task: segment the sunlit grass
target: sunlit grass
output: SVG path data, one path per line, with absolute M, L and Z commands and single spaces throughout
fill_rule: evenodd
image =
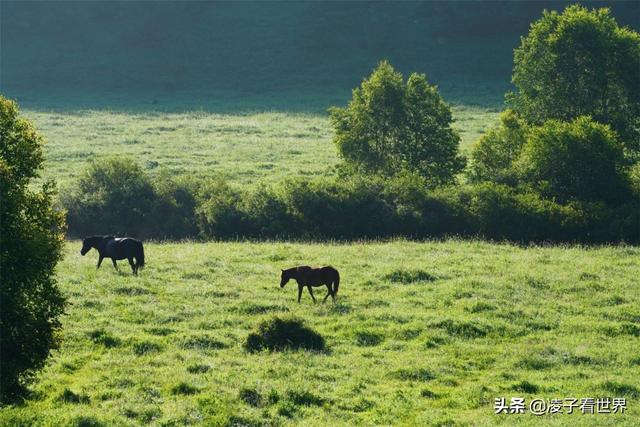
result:
M 27 111 L 26 115 L 48 140 L 44 178 L 55 178 L 61 186 L 74 183 L 89 161 L 112 155 L 132 157 L 151 173 L 164 169 L 174 174 L 205 177 L 217 174 L 226 177 L 231 183 L 255 185 L 257 181 L 272 182 L 295 176 L 328 176 L 334 174 L 334 167 L 338 161 L 336 150 L 331 142 L 332 130 L 327 116 L 301 113 L 269 112 L 237 115 L 200 112 L 182 113 L 123 113 L 103 111 L 88 111 L 76 113 L 62 113 Z M 479 107 L 455 107 L 455 128 L 460 131 L 462 148 L 465 152 L 489 125 L 494 124 L 498 110 Z
M 78 241 L 70 241 L 57 272 L 61 288 L 70 301 L 63 323 L 63 342 L 32 386 L 33 393 L 23 405 L 1 409 L 0 425 L 180 425 L 204 423 L 208 425 L 492 425 L 497 423 L 535 425 L 543 421 L 558 425 L 633 425 L 640 414 L 640 362 L 637 357 L 640 301 L 637 286 L 640 250 L 632 247 L 519 247 L 510 245 L 457 240 L 420 243 L 402 241 L 342 244 L 256 243 L 147 243 L 147 265 L 138 277 L 132 276 L 125 262 L 118 274 L 108 262 L 96 271 L 94 251 L 81 258 Z M 493 416 L 493 398 L 500 397 L 626 397 L 629 401 L 626 415 Z M 246 338 L 265 319 L 296 316 L 325 339 L 325 352 L 248 353 L 243 347 Z M 295 284 L 279 289 L 279 269 L 302 264 L 331 264 L 340 270 L 342 278 L 337 304 L 313 305 L 307 293 L 297 305 Z

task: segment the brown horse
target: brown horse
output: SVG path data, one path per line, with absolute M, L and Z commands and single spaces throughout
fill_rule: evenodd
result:
M 300 303 L 303 288 L 307 287 L 310 294 L 314 302 L 317 302 L 312 291 L 312 287 L 327 286 L 328 292 L 323 301 L 324 304 L 330 295 L 334 302 L 338 291 L 340 279 L 339 273 L 335 268 L 328 266 L 318 268 L 314 268 L 307 266 L 300 266 L 288 269 L 282 270 L 280 287 L 282 288 L 287 284 L 290 279 L 295 279 L 298 284 L 298 303 Z

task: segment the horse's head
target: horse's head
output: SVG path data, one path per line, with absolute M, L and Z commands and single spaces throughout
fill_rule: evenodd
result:
M 91 240 L 91 238 L 85 238 L 83 241 L 83 245 L 81 250 L 80 252 L 83 257 L 92 247 Z
M 288 282 L 292 277 L 291 270 L 281 270 L 281 278 L 280 287 L 283 288 Z

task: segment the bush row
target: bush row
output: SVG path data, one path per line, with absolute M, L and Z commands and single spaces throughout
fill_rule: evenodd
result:
M 481 183 L 428 189 L 419 177 L 405 176 L 386 180 L 351 176 L 310 180 L 306 179 L 290 179 L 272 186 L 261 185 L 249 190 L 235 188 L 219 178 L 205 180 L 177 179 L 165 174 L 151 178 L 134 163 L 128 160 L 112 160 L 105 163 L 92 165 L 74 190 L 65 192 L 61 200 L 68 213 L 68 232 L 73 237 L 109 233 L 159 239 L 199 238 L 206 239 L 271 238 L 314 239 L 358 239 L 403 236 L 410 238 L 435 238 L 453 235 L 482 237 L 495 240 L 573 242 L 591 243 L 624 241 L 633 242 L 640 240 L 640 203 L 637 197 L 613 207 L 597 202 L 574 202 L 563 204 L 543 198 L 536 192 L 493 183 Z

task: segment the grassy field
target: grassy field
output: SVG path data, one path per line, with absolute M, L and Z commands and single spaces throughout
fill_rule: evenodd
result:
M 64 261 L 58 267 L 59 284 L 71 303 L 63 320 L 63 343 L 32 387 L 33 393 L 23 404 L 0 411 L 0 425 L 185 425 L 202 423 L 208 425 L 534 425 L 636 425 L 640 414 L 639 308 L 638 280 L 640 249 L 632 247 L 522 247 L 456 240 L 420 243 L 401 241 L 342 244 L 256 243 L 203 243 L 147 244 L 147 266 L 137 278 L 123 264 L 118 274 L 107 261 L 97 272 L 95 251 L 81 258 L 77 241 L 68 242 Z M 627 397 L 628 407 L 625 415 L 493 415 L 493 398 L 513 396 L 554 398 L 577 397 Z M 276 316 L 298 316 L 326 339 L 327 352 L 247 353 L 242 347 L 247 336 L 263 320 Z M 278 289 L 279 269 L 303 263 L 335 265 L 342 275 L 338 304 L 313 305 L 307 293 L 299 306 L 294 285 Z
M 25 116 L 32 120 L 48 141 L 46 152 L 45 178 L 55 178 L 61 187 L 74 182 L 91 160 L 115 154 L 133 157 L 145 168 L 152 171 L 164 168 L 176 174 L 189 174 L 203 177 L 218 174 L 237 184 L 254 184 L 258 180 L 271 182 L 294 176 L 331 175 L 337 160 L 336 150 L 331 141 L 332 133 L 327 115 L 277 112 L 238 114 L 216 114 L 204 112 L 180 113 L 123 113 L 103 111 L 88 111 L 72 113 L 26 111 Z M 497 110 L 492 108 L 462 106 L 453 108 L 456 120 L 455 127 L 461 134 L 461 146 L 464 151 L 490 126 L 497 121 Z

